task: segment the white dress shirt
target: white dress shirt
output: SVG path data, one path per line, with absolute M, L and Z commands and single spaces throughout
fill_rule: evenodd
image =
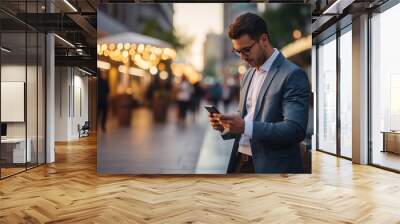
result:
M 273 53 L 258 70 L 256 70 L 253 76 L 248 90 L 247 97 L 245 100 L 245 104 L 247 113 L 244 118 L 245 125 L 244 132 L 241 137 L 238 150 L 240 152 L 247 155 L 252 155 L 250 141 L 252 137 L 253 129 L 253 121 L 256 103 L 262 85 L 264 81 L 267 76 L 270 69 L 279 52 L 275 47 Z

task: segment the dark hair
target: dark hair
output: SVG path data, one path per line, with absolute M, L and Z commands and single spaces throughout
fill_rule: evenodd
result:
M 259 39 L 263 33 L 267 34 L 269 40 L 269 35 L 266 22 L 259 16 L 253 13 L 245 13 L 236 18 L 233 23 L 229 25 L 229 29 L 228 34 L 231 40 L 232 39 L 238 39 L 242 36 L 247 34 L 254 40 L 259 40 Z

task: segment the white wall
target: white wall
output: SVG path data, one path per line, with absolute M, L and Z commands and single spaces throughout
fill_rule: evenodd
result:
M 56 67 L 56 87 L 55 100 L 56 132 L 55 141 L 70 141 L 79 138 L 78 128 L 78 124 L 83 125 L 88 119 L 88 78 L 82 75 L 85 75 L 75 68 L 67 67 Z
M 44 163 L 44 153 L 45 148 L 44 137 L 44 127 L 45 123 L 43 109 L 44 111 L 44 98 L 43 79 L 44 75 L 41 66 L 37 67 L 28 65 L 28 66 L 17 64 L 3 64 L 1 67 L 1 82 L 22 82 L 26 83 L 26 107 L 25 105 L 21 108 L 22 112 L 27 114 L 26 120 L 22 122 L 5 122 L 7 125 L 7 137 L 12 138 L 25 138 L 25 134 L 29 140 L 31 150 L 32 160 L 34 163 L 38 157 L 40 163 Z M 13 113 L 10 107 L 2 107 L 1 110 L 9 113 Z M 20 90 L 22 95 L 24 94 L 24 90 Z M 7 96 L 2 95 L 2 98 Z M 28 80 L 25 80 L 26 76 Z
M 72 130 L 71 134 L 75 137 L 78 137 L 78 130 L 77 128 L 78 124 L 83 125 L 85 121 L 88 121 L 88 78 L 86 77 L 80 76 L 83 74 L 76 70 L 74 72 L 74 93 L 73 91 L 74 97 L 73 95 L 74 101 L 74 107 L 75 113 L 73 113 L 72 126 Z M 78 74 L 77 76 L 77 72 L 79 72 Z
M 68 132 L 69 127 L 68 123 L 69 115 L 69 95 L 68 97 L 70 79 L 68 71 L 70 70 L 66 67 L 56 67 L 55 70 L 55 128 L 55 141 L 68 141 Z
M 1 70 L 1 81 L 11 81 L 26 82 L 25 77 L 26 73 L 26 69 L 25 65 L 2 65 Z M 7 122 L 7 137 L 25 137 L 25 122 Z M 32 98 L 36 98 L 36 88 L 27 88 L 27 98 L 28 96 L 27 103 L 34 102 Z M 28 66 L 27 68 L 28 74 L 36 73 L 36 67 Z M 36 120 L 36 117 L 31 117 L 32 114 L 28 113 L 28 121 Z M 7 108 L 1 108 L 1 110 L 7 110 Z M 36 80 L 35 83 L 29 83 L 35 85 L 36 85 Z M 32 125 L 28 125 L 28 127 L 32 127 Z M 33 115 L 36 116 L 36 114 Z

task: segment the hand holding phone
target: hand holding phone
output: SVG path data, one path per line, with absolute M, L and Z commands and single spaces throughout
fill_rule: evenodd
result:
M 221 114 L 215 106 L 211 105 L 206 105 L 205 108 L 211 115 L 217 114 Z
M 205 108 L 209 113 L 209 117 L 211 126 L 216 130 L 223 132 L 224 130 L 224 128 L 221 123 L 219 119 L 219 117 L 215 117 L 215 114 L 221 114 L 215 106 L 207 105 L 206 104 Z

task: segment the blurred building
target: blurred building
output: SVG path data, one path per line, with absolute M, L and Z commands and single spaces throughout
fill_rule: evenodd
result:
M 203 53 L 204 58 L 203 59 L 204 63 L 205 71 L 209 71 L 213 72 L 217 77 L 221 71 L 222 67 L 223 45 L 223 36 L 216 34 L 212 33 L 208 33 L 206 37 L 206 41 L 204 43 L 204 55 Z
M 173 18 L 174 12 L 172 3 L 167 3 L 163 4 L 103 4 L 98 7 L 98 20 L 99 28 L 114 34 L 118 32 L 117 25 L 124 26 L 118 30 L 127 29 L 121 32 L 133 32 L 131 34 L 119 36 L 120 40 L 124 40 L 128 43 L 134 43 L 139 41 L 133 37 L 137 35 L 140 40 L 138 43 L 145 39 L 148 46 L 153 46 L 165 48 L 167 47 L 161 40 L 169 42 L 165 40 L 172 36 L 173 28 Z M 130 66 L 141 69 L 136 71 L 134 76 L 127 76 L 127 83 L 130 83 L 129 92 L 133 97 L 137 103 L 142 104 L 146 101 L 145 93 L 150 86 L 151 83 L 159 81 L 158 77 L 162 74 L 161 79 L 168 83 L 171 83 L 171 76 L 167 74 L 171 74 L 170 67 L 170 60 L 163 59 L 162 70 L 155 63 L 150 67 L 144 63 L 141 67 L 136 63 Z M 150 61 L 150 48 L 146 49 L 142 49 L 142 56 L 145 60 Z M 111 90 L 110 95 L 114 96 L 117 92 L 118 85 L 111 85 Z M 121 76 L 123 70 L 118 67 L 118 71 L 110 76 Z M 118 44 L 119 40 L 111 42 Z M 115 27 L 111 28 L 106 26 L 114 26 L 115 23 Z M 166 74 L 161 72 L 165 70 Z M 177 52 L 173 51 L 174 55 Z M 108 59 L 105 56 L 104 60 Z M 152 59 L 153 63 L 156 60 Z M 156 58 L 155 54 L 152 55 Z
M 240 58 L 236 56 L 236 55 L 232 53 L 232 44 L 230 39 L 228 35 L 229 25 L 233 22 L 235 18 L 244 13 L 249 12 L 254 13 L 258 13 L 257 4 L 241 3 L 228 3 L 223 5 L 223 23 L 224 27 L 223 46 L 223 51 L 224 73 L 227 74 L 236 74 L 238 69 L 237 69 L 240 63 Z
M 141 33 L 146 25 L 146 21 L 155 21 L 162 30 L 159 31 L 171 31 L 173 28 L 173 16 L 174 12 L 172 3 L 164 3 L 162 4 L 144 4 L 139 7 L 134 4 L 106 4 L 100 5 L 99 10 L 110 16 L 114 19 L 127 27 L 132 31 L 136 32 Z

